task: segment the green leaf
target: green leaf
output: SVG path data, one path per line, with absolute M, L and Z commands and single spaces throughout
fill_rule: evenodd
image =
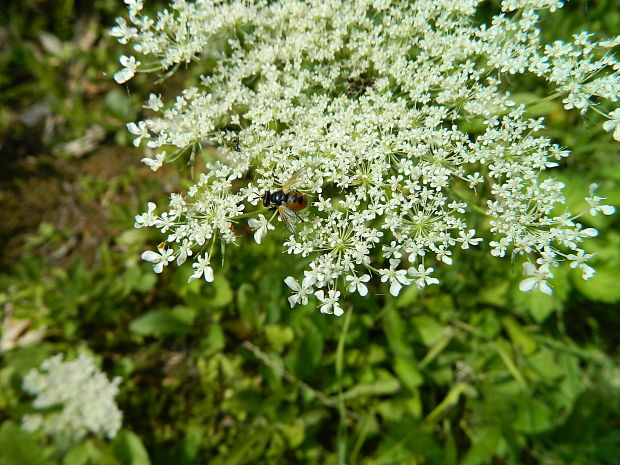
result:
M 393 352 L 397 354 L 407 354 L 410 350 L 408 344 L 405 343 L 404 338 L 404 323 L 398 311 L 393 307 L 386 309 L 381 320 L 388 343 Z
M 454 335 L 454 330 L 449 327 L 444 327 L 425 356 L 419 363 L 419 368 L 423 369 L 435 359 L 448 345 L 452 339 Z
M 460 465 L 476 465 L 492 463 L 492 458 L 503 444 L 500 430 L 496 428 L 481 427 L 476 429 L 472 445 L 463 458 Z
M 322 357 L 324 341 L 321 333 L 317 327 L 311 324 L 306 330 L 304 335 L 300 341 L 295 354 L 294 367 L 294 371 L 298 377 L 303 378 L 312 373 L 319 363 Z
M 394 361 L 394 369 L 399 378 L 407 388 L 414 392 L 423 382 L 423 378 L 414 361 L 409 358 L 397 355 Z
M 45 456 L 44 452 L 38 445 L 33 437 L 28 433 L 24 431 L 12 422 L 8 421 L 3 423 L 0 429 L 0 455 L 2 465 L 47 465 L 51 463 Z
M 281 352 L 285 346 L 292 342 L 294 338 L 294 333 L 291 327 L 275 324 L 267 325 L 264 327 L 267 339 L 272 347 L 277 352 Z
M 180 334 L 187 334 L 193 332 L 193 328 L 180 321 L 165 310 L 155 310 L 139 317 L 131 322 L 129 326 L 131 331 L 143 335 L 157 335 Z
M 563 375 L 563 371 L 553 358 L 553 353 L 549 350 L 543 347 L 541 347 L 538 351 L 527 359 L 529 366 L 543 379 L 549 381 L 553 381 L 559 378 Z
M 612 265 L 605 265 L 596 267 L 596 273 L 590 280 L 583 280 L 580 276 L 573 279 L 576 288 L 584 295 L 591 300 L 612 304 L 620 301 L 620 274 L 620 267 Z
M 258 297 L 253 285 L 249 283 L 243 283 L 238 287 L 236 299 L 237 308 L 241 317 L 250 325 L 256 329 L 259 325 L 259 310 Z
M 115 457 L 117 457 L 122 465 L 150 465 L 151 463 L 147 452 L 140 438 L 133 432 L 125 430 L 121 430 L 112 442 L 111 446 Z
M 365 383 L 359 383 L 343 393 L 343 399 L 347 400 L 359 397 L 378 396 L 392 394 L 398 391 L 401 387 L 401 385 L 397 379 L 393 378 L 385 378 L 373 382 Z
M 91 441 L 87 441 L 77 445 L 71 449 L 63 459 L 63 465 L 88 465 L 89 460 L 93 457 L 93 446 Z
M 211 305 L 215 307 L 222 307 L 228 305 L 233 299 L 233 294 L 232 290 L 228 281 L 224 276 L 220 274 L 216 274 L 214 280 L 212 284 L 214 288 L 215 292 L 213 297 L 210 302 Z
M 216 352 L 222 350 L 225 346 L 225 334 L 220 324 L 215 323 L 211 324 L 207 327 L 207 333 L 205 339 L 205 341 L 208 346 L 208 352 L 211 353 Z
M 502 318 L 502 322 L 514 345 L 521 350 L 524 355 L 528 355 L 536 351 L 537 345 L 531 336 L 523 330 L 523 328 L 512 318 L 508 316 Z
M 517 411 L 517 416 L 513 424 L 514 428 L 518 431 L 529 434 L 541 433 L 542 432 L 549 429 L 553 423 L 554 413 L 550 408 L 550 407 L 538 400 L 531 398 L 528 396 L 521 404 Z
M 292 424 L 284 425 L 282 432 L 287 441 L 290 448 L 295 448 L 302 444 L 305 437 L 305 426 L 304 421 L 300 418 L 296 418 Z
M 522 387 L 526 386 L 525 378 L 514 362 L 511 356 L 512 352 L 511 348 L 507 342 L 503 339 L 496 340 L 496 350 L 502 361 L 510 373 L 514 378 Z
M 431 346 L 440 335 L 444 327 L 434 318 L 428 315 L 420 315 L 411 319 L 413 325 L 420 335 L 423 343 L 427 346 Z

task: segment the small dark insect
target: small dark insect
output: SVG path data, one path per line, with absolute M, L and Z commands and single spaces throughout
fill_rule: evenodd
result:
M 238 135 L 234 135 L 231 140 L 231 145 L 234 151 L 240 152 L 241 151 L 240 146 L 239 136 Z
M 304 170 L 303 168 L 294 173 L 288 181 L 282 185 L 280 190 L 273 192 L 266 191 L 263 196 L 263 205 L 273 210 L 276 210 L 287 229 L 292 232 L 295 232 L 295 224 L 298 218 L 301 219 L 296 212 L 307 207 L 307 199 L 303 194 L 295 190 L 290 189 L 293 184 L 299 179 Z

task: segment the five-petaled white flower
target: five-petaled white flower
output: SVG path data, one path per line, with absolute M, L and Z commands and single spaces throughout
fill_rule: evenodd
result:
M 144 108 L 153 110 L 154 111 L 158 111 L 165 106 L 162 100 L 161 95 L 160 95 L 152 93 L 150 94 L 149 94 L 147 102 L 144 106 Z
M 439 284 L 439 280 L 429 275 L 435 270 L 431 267 L 425 268 L 423 264 L 419 264 L 417 268 L 413 267 L 408 269 L 408 274 L 413 275 L 416 284 L 420 289 L 426 286 L 426 285 Z
M 540 265 L 538 268 L 530 262 L 525 262 L 523 266 L 525 276 L 532 276 L 521 281 L 519 285 L 519 290 L 526 292 L 531 291 L 538 287 L 539 287 L 542 292 L 548 295 L 552 295 L 553 291 L 547 280 L 548 279 L 554 276 L 551 272 L 548 264 Z
M 351 275 L 347 275 L 345 279 L 351 282 L 349 285 L 348 290 L 352 293 L 356 291 L 362 296 L 366 296 L 368 293 L 368 287 L 363 283 L 370 282 L 370 275 L 366 274 L 361 276 Z
M 299 303 L 305 306 L 308 302 L 308 295 L 313 294 L 312 287 L 311 278 L 306 277 L 302 282 L 301 285 L 292 276 L 288 276 L 284 281 L 294 292 L 288 299 L 289 303 L 292 308 Z
M 166 151 L 163 151 L 155 155 L 155 158 L 146 157 L 141 159 L 141 162 L 148 166 L 151 170 L 156 171 L 162 166 L 164 161 L 166 157 Z
M 167 244 L 163 243 L 158 246 L 159 253 L 151 251 L 146 251 L 140 256 L 144 260 L 150 262 L 154 264 L 154 273 L 162 273 L 163 267 L 168 265 L 168 263 L 174 260 L 174 251 L 171 249 L 166 249 L 166 245 Z
M 208 253 L 204 253 L 204 259 L 201 255 L 197 257 L 197 262 L 193 262 L 192 266 L 195 270 L 194 274 L 189 277 L 188 282 L 190 282 L 203 276 L 206 282 L 212 282 L 214 279 L 213 269 L 209 265 L 210 259 Z
M 265 216 L 260 213 L 258 219 L 253 218 L 249 219 L 248 223 L 251 229 L 255 230 L 254 238 L 257 244 L 260 244 L 262 240 L 267 234 L 268 230 L 274 230 L 275 228 L 265 217 Z
M 459 231 L 459 235 L 460 237 L 456 239 L 458 242 L 462 242 L 461 247 L 463 249 L 468 249 L 471 244 L 475 246 L 479 244 L 482 240 L 482 238 L 474 238 L 475 233 L 475 229 L 471 229 L 466 233 L 463 231 Z
M 150 138 L 150 136 L 147 124 L 143 121 L 139 121 L 137 125 L 133 122 L 128 123 L 127 126 L 128 131 L 133 134 L 139 136 L 134 139 L 133 144 L 136 148 L 139 146 L 143 138 Z
M 315 295 L 321 303 L 319 310 L 323 313 L 329 314 L 333 314 L 336 316 L 340 316 L 344 313 L 342 309 L 339 304 L 340 292 L 332 289 L 331 288 L 328 292 L 326 297 L 323 290 L 315 291 Z
M 408 285 L 412 282 L 406 277 L 407 271 L 403 269 L 399 270 L 395 269 L 400 265 L 400 259 L 390 259 L 390 269 L 380 269 L 379 272 L 381 275 L 381 281 L 384 282 L 389 281 L 390 285 L 390 293 L 394 296 L 398 295 L 403 285 Z
M 603 129 L 608 132 L 613 130 L 614 131 L 612 136 L 615 140 L 620 142 L 620 107 L 609 114 L 610 119 L 603 124 Z
M 601 201 L 607 199 L 594 195 L 597 188 L 598 188 L 598 184 L 594 183 L 589 186 L 589 196 L 584 199 L 589 203 L 590 207 L 589 213 L 593 216 L 597 215 L 599 211 L 608 216 L 615 213 L 615 207 L 610 205 L 601 205 Z
M 125 83 L 134 76 L 137 69 L 141 62 L 137 61 L 135 57 L 122 55 L 120 58 L 120 62 L 125 67 L 114 74 L 114 80 L 119 84 Z
M 129 27 L 124 17 L 116 17 L 117 25 L 110 29 L 110 36 L 117 37 L 118 42 L 122 44 L 127 44 L 128 41 L 136 36 L 137 30 L 135 27 Z
M 579 249 L 576 254 L 570 254 L 565 257 L 570 261 L 571 261 L 570 266 L 572 269 L 579 267 L 582 271 L 582 278 L 585 280 L 589 279 L 594 276 L 595 270 L 584 262 L 592 258 L 595 254 L 586 254 L 583 249 Z

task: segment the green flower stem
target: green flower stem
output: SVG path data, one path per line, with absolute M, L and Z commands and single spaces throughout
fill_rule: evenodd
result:
M 464 202 L 470 207 L 474 210 L 481 214 L 486 216 L 488 214 L 487 213 L 484 209 L 477 205 L 470 202 L 470 201 L 460 194 L 452 189 L 447 189 L 447 191 L 455 197 Z
M 232 218 L 232 220 L 236 221 L 245 218 L 255 216 L 262 213 L 266 213 L 270 209 L 268 207 L 264 207 L 257 210 L 255 210 Z
M 342 377 L 344 361 L 344 346 L 346 341 L 346 337 L 352 314 L 352 307 L 346 312 L 342 331 L 339 338 L 336 353 L 336 372 L 338 387 L 338 400 L 339 422 L 337 440 L 337 460 L 338 465 L 345 465 L 346 461 L 347 435 L 346 409 L 343 396 L 342 387 Z
M 526 107 L 530 108 L 545 102 L 553 100 L 565 94 L 565 92 L 557 92 L 548 96 L 532 102 L 526 104 Z

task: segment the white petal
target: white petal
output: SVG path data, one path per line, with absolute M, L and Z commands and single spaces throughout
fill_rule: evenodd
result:
M 206 267 L 204 270 L 204 277 L 205 281 L 209 282 L 213 282 L 214 278 L 214 276 L 213 269 L 210 267 Z
M 587 280 L 593 277 L 595 273 L 595 270 L 591 267 L 587 265 L 583 264 L 581 267 L 582 271 L 582 279 Z
M 602 126 L 604 130 L 608 132 L 615 128 L 617 126 L 617 122 L 613 120 L 607 120 L 609 121 L 605 121 Z
M 314 276 L 310 275 L 307 275 L 302 281 L 302 285 L 300 285 L 304 288 L 310 288 L 316 283 L 316 279 Z
M 359 291 L 360 296 L 365 296 L 368 294 L 368 290 L 367 286 L 361 283 L 359 283 L 357 287 L 358 293 Z
M 535 274 L 537 270 L 536 266 L 529 262 L 525 262 L 523 265 L 523 267 L 524 275 L 528 275 L 530 276 Z
M 162 258 L 161 255 L 155 252 L 151 251 L 145 251 L 141 256 L 142 259 L 149 262 L 154 263 L 160 262 Z
M 399 293 L 402 287 L 402 285 L 396 280 L 391 281 L 390 292 L 393 296 L 398 296 Z
M 257 244 L 261 244 L 262 238 L 266 236 L 267 232 L 267 228 L 265 227 L 259 227 L 261 228 L 257 229 L 254 235 L 254 238 Z
M 251 218 L 248 220 L 248 224 L 251 229 L 257 229 L 261 227 L 262 223 L 262 222 L 254 218 Z
M 537 283 L 538 282 L 536 278 L 528 278 L 520 282 L 519 287 L 520 290 L 526 292 L 532 291 L 536 287 Z
M 540 281 L 540 290 L 544 293 L 548 295 L 552 295 L 553 293 L 552 289 L 549 284 L 546 281 L 542 280 L 544 281 Z
M 133 77 L 135 73 L 134 71 L 127 68 L 122 68 L 122 69 L 115 73 L 114 76 L 114 80 L 119 84 L 125 83 L 126 82 Z
M 299 291 L 300 289 L 300 287 L 296 280 L 291 276 L 288 276 L 284 281 L 287 286 L 293 290 L 295 291 Z
M 604 215 L 611 215 L 615 213 L 615 207 L 610 205 L 603 205 L 599 207 L 601 211 Z
M 582 234 L 586 236 L 587 237 L 595 237 L 598 235 L 598 231 L 596 229 L 592 228 L 587 228 L 583 230 L 582 229 Z

